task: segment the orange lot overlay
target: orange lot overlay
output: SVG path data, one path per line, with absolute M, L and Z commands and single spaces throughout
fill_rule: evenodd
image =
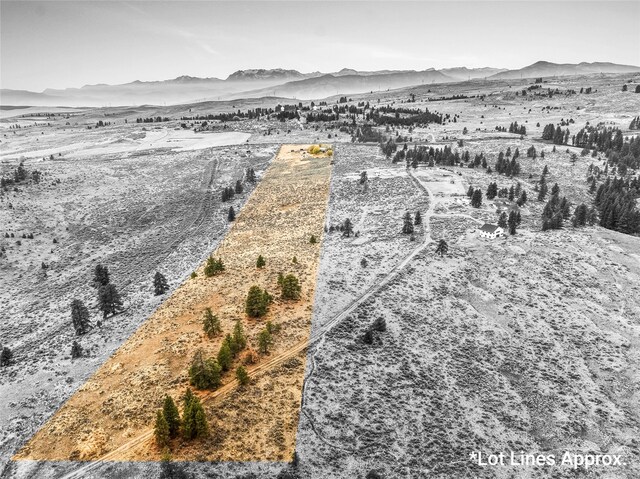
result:
M 239 357 L 229 372 L 224 373 L 221 387 L 212 391 L 194 391 L 202 401 L 210 428 L 209 436 L 201 440 L 173 439 L 169 447 L 172 460 L 245 461 L 271 461 L 290 460 L 293 454 L 300 407 L 306 347 L 309 338 L 314 292 L 327 206 L 331 171 L 331 152 L 323 149 L 315 154 L 308 153 L 309 145 L 283 145 L 269 166 L 224 239 L 211 255 L 224 261 L 225 271 L 217 276 L 205 277 L 203 264 L 196 270 L 197 277 L 185 281 L 54 415 L 15 456 L 15 460 L 153 461 L 162 459 L 164 452 L 155 443 L 153 429 L 156 413 L 161 407 L 165 394 L 171 395 L 181 409 L 181 397 L 189 385 L 188 370 L 195 351 L 201 347 L 208 356 L 215 358 L 226 334 L 231 332 L 236 321 L 241 320 L 250 346 L 258 351 L 258 335 L 268 320 L 280 327 L 267 354 L 258 354 L 256 362 L 245 366 L 252 380 L 247 386 L 239 387 L 233 371 L 243 360 Z M 267 289 L 274 298 L 266 316 L 258 319 L 248 318 L 244 311 L 245 299 L 252 284 Z M 293 274 L 299 278 L 302 290 L 298 301 L 281 301 L 277 279 L 279 273 Z M 223 334 L 210 339 L 204 334 L 202 324 L 203 312 L 208 306 L 220 318 Z M 265 268 L 256 268 L 256 260 L 260 254 L 265 258 Z M 318 242 L 309 241 L 314 235 Z

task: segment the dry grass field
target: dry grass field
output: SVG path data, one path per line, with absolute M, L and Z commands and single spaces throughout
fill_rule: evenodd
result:
M 236 320 L 242 320 L 250 345 L 257 349 L 257 335 L 267 319 L 282 327 L 269 354 L 275 355 L 308 338 L 330 174 L 330 159 L 326 155 L 312 156 L 303 151 L 309 145 L 284 145 L 255 190 L 222 243 L 211 255 L 224 261 L 226 269 L 221 275 L 207 279 L 202 265 L 197 271 L 198 276 L 183 283 L 67 403 L 56 414 L 17 455 L 15 459 L 80 460 L 97 459 L 136 438 L 149 429 L 165 393 L 179 399 L 188 385 L 187 370 L 194 351 L 200 347 L 211 356 L 216 355 L 224 335 L 208 340 L 202 330 L 202 315 L 205 307 L 211 307 L 221 320 L 224 334 L 231 331 Z M 250 386 L 222 401 L 205 401 L 213 432 L 207 443 L 176 444 L 172 455 L 177 459 L 238 460 L 276 460 L 291 456 L 294 447 L 304 361 L 304 353 L 267 375 L 257 376 Z M 253 283 L 267 288 L 276 298 L 267 316 L 259 320 L 248 319 L 244 312 L 244 301 L 249 288 Z M 302 297 L 297 303 L 278 300 L 277 276 L 279 272 L 296 274 L 302 284 Z M 159 460 L 161 450 L 144 442 L 141 448 L 126 448 L 110 460 Z M 258 254 L 266 259 L 266 267 L 256 269 Z M 312 245 L 309 240 L 313 234 L 319 241 Z M 223 382 L 230 382 L 233 374 L 228 374 Z

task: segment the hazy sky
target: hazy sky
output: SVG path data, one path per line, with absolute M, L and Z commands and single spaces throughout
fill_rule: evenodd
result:
M 518 68 L 542 59 L 555 62 L 608 61 L 640 66 L 640 2 L 592 1 L 452 1 L 442 2 L 358 1 L 354 2 L 300 1 L 277 2 L 155 1 L 20 1 L 0 0 L 0 87 L 40 91 L 46 88 L 76 87 L 97 83 L 124 83 L 136 80 L 161 80 L 184 75 L 224 78 L 237 69 L 282 67 L 300 70 L 330 72 L 346 67 L 363 70 L 440 68 L 457 66 Z

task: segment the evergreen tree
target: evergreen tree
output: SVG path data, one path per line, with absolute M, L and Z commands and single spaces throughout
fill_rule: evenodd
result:
M 240 180 L 237 180 L 236 182 L 235 189 L 235 193 L 238 194 L 242 194 L 243 192 L 243 188 L 242 184 Z
M 109 314 L 113 315 L 121 309 L 123 305 L 121 298 L 114 285 L 109 283 L 110 284 L 103 285 L 99 287 L 98 292 L 99 309 L 103 312 L 103 318 L 106 319 Z
M 444 239 L 441 239 L 439 242 L 436 250 L 435 253 L 440 255 L 442 257 L 446 254 L 448 253 L 448 245 Z
M 297 278 L 292 274 L 288 274 L 282 278 L 281 285 L 281 296 L 283 300 L 298 300 L 300 297 L 301 287 Z
M 263 354 L 267 354 L 269 346 L 272 344 L 272 336 L 268 329 L 264 328 L 259 334 L 258 340 L 259 346 L 259 351 Z
M 479 208 L 482 204 L 482 193 L 480 189 L 476 189 L 473 194 L 471 200 L 471 206 L 477 208 Z
M 259 268 L 263 268 L 266 264 L 266 262 L 262 255 L 259 255 L 257 260 L 256 263 L 256 267 Z
M 574 212 L 574 216 L 572 222 L 574 227 L 578 227 L 586 225 L 587 221 L 587 208 L 585 204 L 581 204 L 576 207 Z
M 232 205 L 229 209 L 228 214 L 228 221 L 231 222 L 235 220 L 236 216 L 233 206 Z
M 517 216 L 515 211 L 511 211 L 508 220 L 509 232 L 511 235 L 515 235 L 516 233 L 517 220 Z
M 187 439 L 202 438 L 207 436 L 209 432 L 209 428 L 204 410 L 198 397 L 193 395 L 188 402 L 185 402 L 183 413 L 183 436 Z
M 353 226 L 351 221 L 348 217 L 344 222 L 343 225 L 343 236 L 348 237 L 350 237 L 353 233 Z
M 89 319 L 89 312 L 83 302 L 78 299 L 74 299 L 71 304 L 71 316 L 72 322 L 76 335 L 81 335 L 85 334 L 88 330 L 90 326 Z
M 475 191 L 473 187 L 473 186 L 470 185 L 468 190 L 467 191 L 467 195 L 470 199 L 472 197 Z
M 204 352 L 200 349 L 198 349 L 195 354 L 189 369 L 190 384 L 199 389 L 215 389 L 220 386 L 220 382 L 221 366 L 212 358 L 205 359 Z
M 548 188 L 543 176 L 540 181 L 539 184 L 538 197 L 538 201 L 543 201 L 547 194 Z
M 234 327 L 232 338 L 233 342 L 232 352 L 234 356 L 238 354 L 237 353 L 245 348 L 247 344 L 247 341 L 242 324 L 240 320 L 237 320 Z
M 246 169 L 246 177 L 247 181 L 251 183 L 255 183 L 256 182 L 256 178 L 254 169 L 250 167 Z
M 220 334 L 222 330 L 220 322 L 217 316 L 213 314 L 211 308 L 207 307 L 204 312 L 203 325 L 203 329 L 206 335 L 210 338 L 212 338 Z
M 0 353 L 0 367 L 2 367 L 10 365 L 13 361 L 13 353 L 11 349 L 5 346 Z
M 97 264 L 94 271 L 94 278 L 93 283 L 94 287 L 104 286 L 110 283 L 110 277 L 108 267 L 100 264 Z
M 72 344 L 71 353 L 71 358 L 74 359 L 81 357 L 83 352 L 82 348 L 78 342 L 74 341 Z
M 245 368 L 241 365 L 236 369 L 236 378 L 238 382 L 241 386 L 244 386 L 248 384 L 250 380 L 249 376 Z
M 161 411 L 157 411 L 156 419 L 154 427 L 154 435 L 157 445 L 162 448 L 168 445 L 169 439 L 169 427 L 166 420 Z
M 414 226 L 412 217 L 410 212 L 406 212 L 403 218 L 403 224 L 402 233 L 405 234 L 412 234 L 414 231 Z
M 316 244 L 317 242 L 317 237 L 316 239 L 315 235 L 311 235 L 309 242 L 311 244 Z
M 228 341 L 224 341 L 222 344 L 217 356 L 217 361 L 221 368 L 224 373 L 229 370 L 231 366 L 233 358 L 232 357 L 232 352 Z
M 162 414 L 167 424 L 168 430 L 168 435 L 172 438 L 177 436 L 179 432 L 181 424 L 178 408 L 173 400 L 169 395 L 165 395 L 163 405 Z
M 154 278 L 154 289 L 155 295 L 161 295 L 169 290 L 169 286 L 167 282 L 165 277 L 160 272 L 156 272 Z
M 504 229 L 506 229 L 507 225 L 507 214 L 504 212 L 502 212 L 499 218 L 498 222 L 498 226 Z
M 250 289 L 247 296 L 245 304 L 245 311 L 248 316 L 257 318 L 265 315 L 272 298 L 265 289 L 263 290 L 259 287 L 254 285 Z
M 221 259 L 215 259 L 210 255 L 205 266 L 204 271 L 206 277 L 211 277 L 219 274 L 226 269 Z
M 488 186 L 486 194 L 487 199 L 491 200 L 495 198 L 496 197 L 498 192 L 498 188 L 497 183 L 493 182 L 488 185 Z
M 414 224 L 416 225 L 420 225 L 422 224 L 422 220 L 420 211 L 416 211 L 414 218 Z

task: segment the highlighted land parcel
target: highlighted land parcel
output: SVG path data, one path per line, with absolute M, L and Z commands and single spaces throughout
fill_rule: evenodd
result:
M 247 461 L 289 460 L 294 450 L 305 362 L 304 344 L 309 338 L 314 292 L 329 191 L 331 157 L 323 152 L 313 155 L 306 152 L 309 145 L 283 145 L 227 234 L 212 256 L 225 262 L 224 273 L 206 278 L 203 263 L 196 272 L 198 276 L 183 283 L 58 411 L 15 456 L 14 460 L 110 460 L 145 461 L 162 459 L 162 451 L 154 442 L 152 429 L 157 410 L 161 408 L 165 394 L 170 394 L 178 403 L 189 384 L 188 369 L 195 351 L 201 348 L 207 356 L 216 357 L 225 335 L 232 332 L 235 322 L 241 320 L 250 346 L 258 350 L 258 336 L 268 320 L 278 329 L 267 354 L 258 354 L 256 363 L 245 365 L 252 380 L 248 386 L 239 389 L 232 370 L 243 361 L 236 358 L 232 369 L 223 376 L 221 387 L 213 391 L 195 391 L 203 403 L 211 432 L 207 438 L 190 441 L 175 439 L 170 446 L 172 460 Z M 252 284 L 266 289 L 275 297 L 266 316 L 258 319 L 248 318 L 244 311 L 247 294 Z M 300 280 L 301 294 L 298 301 L 284 301 L 279 298 L 278 273 L 295 275 Z M 210 308 L 220 319 L 223 333 L 210 339 L 203 332 L 202 319 L 205 308 Z M 255 266 L 259 254 L 266 260 L 263 269 Z M 286 361 L 277 360 L 286 353 Z

